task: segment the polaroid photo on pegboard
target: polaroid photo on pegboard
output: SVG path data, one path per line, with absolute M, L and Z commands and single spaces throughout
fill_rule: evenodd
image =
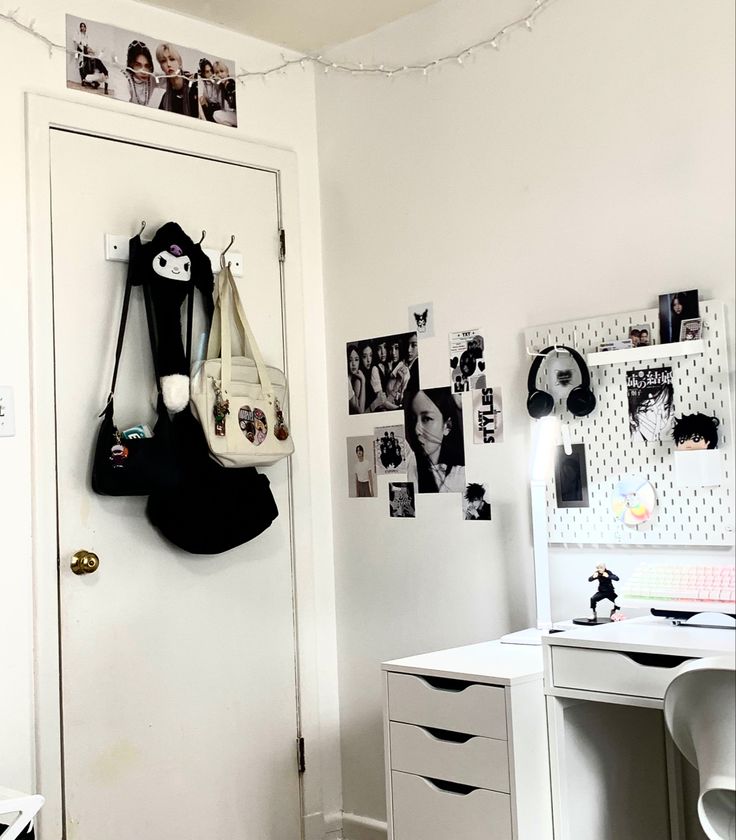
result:
M 558 508 L 581 508 L 589 506 L 587 472 L 585 454 L 585 448 L 583 444 L 572 444 L 570 453 L 565 453 L 565 446 L 558 446 L 556 450 L 555 467 L 555 480 L 556 500 Z
M 408 307 L 408 326 L 409 330 L 416 331 L 418 339 L 428 338 L 434 336 L 434 327 L 433 304 L 429 302 Z

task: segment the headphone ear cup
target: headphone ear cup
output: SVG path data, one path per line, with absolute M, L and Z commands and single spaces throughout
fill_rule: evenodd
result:
M 567 408 L 574 416 L 581 417 L 589 415 L 594 409 L 597 403 L 596 397 L 591 390 L 580 385 L 572 389 L 567 399 Z
M 535 419 L 539 419 L 552 413 L 554 406 L 554 398 L 547 392 L 536 390 L 529 394 L 527 401 L 527 409 L 530 416 Z

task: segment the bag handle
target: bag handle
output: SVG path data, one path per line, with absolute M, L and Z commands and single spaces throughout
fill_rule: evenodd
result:
M 218 274 L 217 297 L 207 354 L 208 358 L 217 358 L 218 349 L 221 360 L 221 387 L 224 392 L 228 392 L 231 380 L 232 366 L 231 326 L 239 327 L 243 338 L 243 353 L 252 357 L 257 368 L 260 384 L 265 396 L 272 401 L 274 395 L 273 388 L 262 356 L 254 335 L 249 325 L 239 293 L 228 264 L 224 266 Z M 231 304 L 235 305 L 231 315 Z
M 100 416 L 102 416 L 108 412 L 112 415 L 114 393 L 117 380 L 129 310 L 131 294 L 134 283 L 132 266 L 132 260 L 127 274 L 121 315 L 115 352 L 115 359 L 110 390 L 105 408 Z M 144 283 L 143 292 L 149 338 L 151 348 L 155 379 L 158 395 L 157 410 L 160 414 L 162 403 L 162 395 L 156 353 L 156 343 L 152 304 L 149 287 Z M 140 234 L 130 240 L 131 250 L 140 245 Z

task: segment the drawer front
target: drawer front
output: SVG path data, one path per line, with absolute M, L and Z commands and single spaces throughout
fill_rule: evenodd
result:
M 424 777 L 393 771 L 392 776 L 393 818 L 393 840 L 512 840 L 510 795 L 481 789 L 475 789 L 462 793 L 443 790 Z
M 432 685 L 420 676 L 391 672 L 388 677 L 389 705 L 389 716 L 391 720 L 499 739 L 507 740 L 505 697 L 504 689 L 500 687 L 454 681 L 438 682 L 438 686 Z
M 390 730 L 391 769 L 418 775 L 506 793 L 510 792 L 507 741 L 473 735 L 463 742 L 452 740 L 452 733 L 435 730 L 430 732 L 420 726 L 391 722 Z
M 676 661 L 671 667 L 652 664 L 641 664 L 624 653 L 590 649 L 555 646 L 552 650 L 552 668 L 554 687 L 570 688 L 659 699 L 663 699 L 665 691 L 675 671 Z

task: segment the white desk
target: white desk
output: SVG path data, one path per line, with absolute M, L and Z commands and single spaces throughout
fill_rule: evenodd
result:
M 693 824 L 682 798 L 682 764 L 666 732 L 661 712 L 665 690 L 678 666 L 685 659 L 736 654 L 736 634 L 734 630 L 676 627 L 663 618 L 645 617 L 593 627 L 575 626 L 563 632 L 543 636 L 544 677 L 550 756 L 555 840 L 580 840 L 586 836 L 598 840 L 685 840 L 687 825 Z

